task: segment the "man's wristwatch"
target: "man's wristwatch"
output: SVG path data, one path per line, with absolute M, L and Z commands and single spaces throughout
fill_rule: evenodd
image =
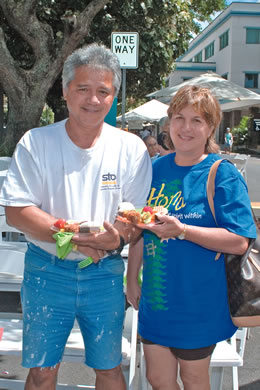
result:
M 125 242 L 124 238 L 120 235 L 119 238 L 120 236 L 120 243 L 118 247 L 112 250 L 107 251 L 108 255 L 112 256 L 116 256 L 120 255 L 126 243 Z
M 188 225 L 184 224 L 184 228 L 181 234 L 180 234 L 175 238 L 181 239 L 179 240 L 184 240 L 186 238 L 187 226 Z

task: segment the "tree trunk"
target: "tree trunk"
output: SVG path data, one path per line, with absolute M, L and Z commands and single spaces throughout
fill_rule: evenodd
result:
M 52 26 L 38 19 L 36 9 L 37 0 L 0 0 L 0 7 L 4 14 L 6 24 L 18 34 L 21 38 L 32 50 L 34 62 L 29 66 L 21 63 L 20 59 L 16 61 L 8 47 L 6 42 L 11 39 L 6 33 L 0 23 L 0 82 L 8 98 L 9 105 L 8 112 L 7 130 L 3 135 L 1 142 L 0 149 L 0 154 L 12 155 L 16 145 L 20 138 L 27 130 L 39 125 L 40 118 L 46 99 L 48 91 L 51 87 L 60 73 L 65 60 L 88 34 L 93 19 L 98 12 L 102 10 L 109 0 L 90 0 L 83 11 L 76 14 L 72 24 L 65 18 L 63 31 L 59 31 L 60 36 L 54 34 Z
M 45 102 L 45 96 L 35 104 L 35 97 L 28 98 L 26 95 L 26 99 L 22 105 L 18 106 L 9 99 L 9 108 L 7 126 L 7 131 L 5 132 L 1 147 L 1 154 L 5 154 L 7 157 L 12 155 L 17 143 L 26 131 L 34 127 L 38 127 L 40 118 Z

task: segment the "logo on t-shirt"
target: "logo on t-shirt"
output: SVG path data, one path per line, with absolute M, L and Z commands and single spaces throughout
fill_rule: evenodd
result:
M 118 183 L 117 182 L 117 178 L 116 174 L 114 174 L 109 172 L 107 173 L 102 175 L 102 181 L 101 190 L 115 189 L 119 189 L 120 188 Z

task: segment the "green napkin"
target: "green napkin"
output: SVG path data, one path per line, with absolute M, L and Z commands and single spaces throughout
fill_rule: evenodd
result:
M 67 232 L 58 232 L 54 234 L 53 233 L 53 237 L 56 241 L 56 249 L 57 257 L 61 259 L 62 259 L 66 258 L 69 253 L 74 249 L 76 249 L 76 244 L 71 243 L 71 240 L 74 234 L 75 233 Z M 87 259 L 82 260 L 79 264 L 79 268 L 84 268 L 91 264 L 94 260 L 90 257 L 85 258 Z
M 53 233 L 53 237 L 56 241 L 56 247 L 57 257 L 61 259 L 62 259 L 66 258 L 69 253 L 75 248 L 75 244 L 71 243 L 72 236 L 73 238 L 74 233 L 68 232 L 58 232 L 54 234 Z

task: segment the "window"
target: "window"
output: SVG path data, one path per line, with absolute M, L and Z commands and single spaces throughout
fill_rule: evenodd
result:
M 258 88 L 258 73 L 245 73 L 245 87 L 248 88 Z
M 200 52 L 196 55 L 194 57 L 194 62 L 202 62 L 202 51 Z
M 219 37 L 219 50 L 221 50 L 227 46 L 228 46 L 228 42 L 229 34 L 228 34 L 229 32 L 227 31 Z
M 206 60 L 214 55 L 214 42 L 213 42 L 205 48 L 205 60 Z
M 249 44 L 260 44 L 260 28 L 247 28 L 246 31 L 246 43 Z

